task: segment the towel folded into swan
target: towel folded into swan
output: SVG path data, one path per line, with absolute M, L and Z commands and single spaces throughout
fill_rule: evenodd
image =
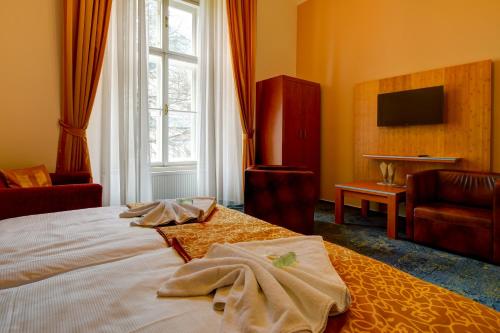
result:
M 213 303 L 214 310 L 224 310 L 221 332 L 320 332 L 325 329 L 328 317 L 346 311 L 350 304 L 350 295 L 348 289 L 331 264 L 321 236 L 300 236 L 266 241 L 256 241 L 233 244 L 213 244 L 204 258 L 194 260 L 182 266 L 161 287 L 158 292 L 158 296 L 181 297 L 207 295 L 215 291 Z M 275 266 L 270 258 L 294 251 L 297 261 L 294 265 L 281 268 Z
M 195 198 L 172 199 L 166 199 L 145 204 L 133 204 L 130 209 L 120 214 L 120 218 L 127 218 L 144 216 L 140 220 L 131 222 L 132 226 L 154 227 L 172 223 L 177 224 L 182 224 L 188 222 L 203 222 L 208 218 L 216 206 L 216 200 L 212 197 L 193 197 Z

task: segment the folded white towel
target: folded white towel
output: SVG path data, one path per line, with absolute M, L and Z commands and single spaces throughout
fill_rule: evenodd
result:
M 321 332 L 325 329 L 328 316 L 345 312 L 350 304 L 350 295 L 348 289 L 331 264 L 320 236 L 300 236 L 267 241 L 257 241 L 234 244 L 214 244 L 203 259 L 196 259 L 179 268 L 158 291 L 159 296 L 181 297 L 207 295 L 215 291 L 213 306 L 215 310 L 224 311 L 221 332 L 238 332 L 242 331 L 261 332 Z M 293 265 L 282 268 L 275 267 L 268 256 L 280 256 L 292 251 L 295 253 L 297 262 Z
M 180 224 L 187 222 L 204 222 L 212 212 L 216 206 L 216 200 L 212 197 L 193 197 L 195 198 L 171 199 L 167 199 L 134 207 L 120 214 L 120 218 L 127 218 L 145 216 L 140 220 L 131 222 L 131 225 L 135 226 L 154 227 L 171 223 Z

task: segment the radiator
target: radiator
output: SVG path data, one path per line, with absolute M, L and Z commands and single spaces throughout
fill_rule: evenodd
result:
M 186 197 L 196 196 L 197 188 L 196 177 L 197 179 L 196 170 L 188 170 L 186 171 L 176 171 L 154 172 L 152 175 L 152 182 L 153 198 L 154 200 L 161 199 L 166 199 Z

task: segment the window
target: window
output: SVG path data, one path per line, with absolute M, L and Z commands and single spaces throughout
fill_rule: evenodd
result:
M 197 31 L 198 7 L 195 0 L 146 0 L 146 4 L 148 19 L 148 40 L 149 46 L 148 69 L 148 98 L 150 138 L 151 164 L 155 166 L 163 166 L 187 164 L 194 164 L 196 160 L 195 132 L 196 124 L 196 85 L 198 66 L 197 47 Z

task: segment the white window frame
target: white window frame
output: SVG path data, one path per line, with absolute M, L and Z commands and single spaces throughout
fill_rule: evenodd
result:
M 163 109 L 161 113 L 162 121 L 162 140 L 161 144 L 162 148 L 162 162 L 152 162 L 151 166 L 157 168 L 195 167 L 198 164 L 196 160 L 190 161 L 170 162 L 168 154 L 168 139 L 169 135 L 168 130 L 168 115 L 169 111 L 168 90 L 168 63 L 170 59 L 185 62 L 194 65 L 196 74 L 193 83 L 193 87 L 197 87 L 199 57 L 197 48 L 198 42 L 198 37 L 199 1 L 195 0 L 161 0 L 162 4 L 162 20 L 161 24 L 162 48 L 152 46 L 148 46 L 148 54 L 161 57 L 162 61 L 162 101 Z M 168 11 L 169 6 L 176 7 L 182 10 L 190 12 L 193 16 L 193 39 L 194 55 L 183 54 L 169 50 Z M 185 111 L 175 110 L 175 112 L 184 112 L 197 115 L 197 109 L 190 111 Z M 197 95 L 196 88 L 192 91 L 195 102 L 195 109 L 197 104 L 196 101 Z M 197 151 L 192 152 L 197 156 Z M 193 148 L 197 149 L 196 144 Z

